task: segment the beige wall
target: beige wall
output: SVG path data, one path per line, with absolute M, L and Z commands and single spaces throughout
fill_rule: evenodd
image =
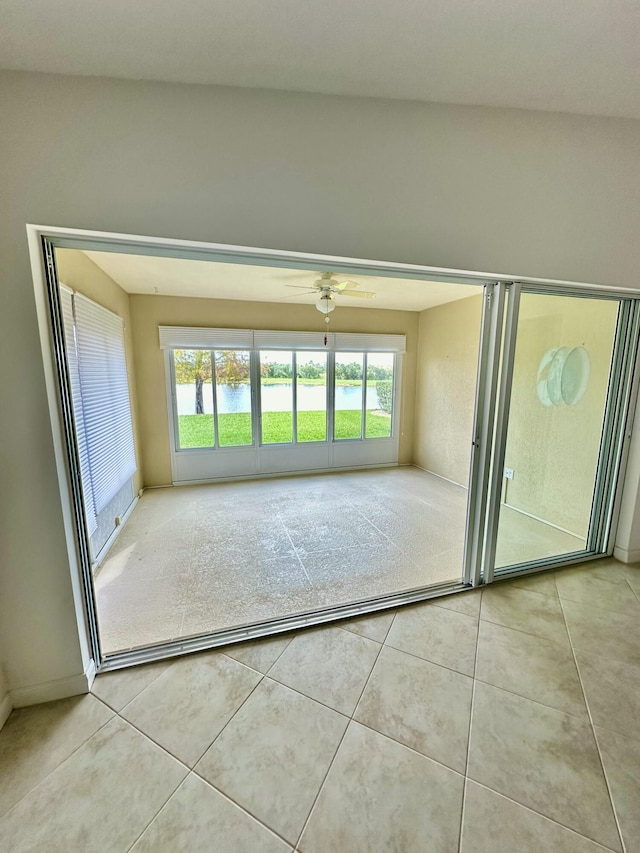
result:
M 472 438 L 478 354 L 482 308 L 482 295 L 476 295 L 423 311 L 419 315 L 419 338 L 416 389 L 416 413 L 414 451 L 415 464 L 464 486 L 468 486 L 471 443 Z
M 505 483 L 503 498 L 511 506 L 583 537 L 587 533 L 617 308 L 615 303 L 597 300 L 563 298 L 523 294 L 521 302 L 505 465 L 514 469 L 514 479 Z M 461 484 L 468 484 L 481 313 L 481 295 L 422 311 L 419 320 L 414 458 L 417 465 Z M 585 346 L 591 361 L 591 378 L 585 395 L 575 406 L 544 407 L 538 398 L 536 381 L 539 362 L 547 350 L 561 346 Z
M 505 466 L 514 469 L 514 479 L 506 482 L 505 500 L 510 505 L 583 537 L 587 534 L 607 389 L 617 310 L 616 302 L 523 294 L 521 300 Z M 585 395 L 575 405 L 543 406 L 537 395 L 537 373 L 540 360 L 549 349 L 562 346 L 586 348 L 591 364 L 591 376 Z
M 121 317 L 124 321 L 125 347 L 135 446 L 137 469 L 134 479 L 134 487 L 136 492 L 143 486 L 141 448 L 139 431 L 137 393 L 133 357 L 132 328 L 129 305 L 129 294 L 82 252 L 77 250 L 59 249 L 55 251 L 59 281 Z
M 0 418 L 0 641 L 12 690 L 81 674 L 87 661 L 79 636 L 48 408 L 25 226 L 30 223 L 180 238 L 596 282 L 633 288 L 638 286 L 640 215 L 640 122 L 559 114 L 133 81 L 0 72 L 2 127 L 0 138 L 0 380 L 3 395 Z M 640 546 L 640 525 L 631 529 L 632 547 Z
M 323 317 L 310 305 L 138 295 L 132 294 L 130 298 L 134 354 L 138 392 L 141 436 L 144 462 L 144 483 L 148 486 L 171 484 L 171 473 L 164 354 L 159 348 L 158 325 L 175 325 L 232 328 L 314 331 L 325 328 Z M 416 363 L 418 316 L 415 312 L 338 307 L 331 315 L 330 330 L 337 332 L 358 332 L 403 334 L 407 335 L 407 352 L 404 358 L 400 428 L 399 457 L 401 463 L 409 463 L 412 458 L 414 411 L 415 367 Z

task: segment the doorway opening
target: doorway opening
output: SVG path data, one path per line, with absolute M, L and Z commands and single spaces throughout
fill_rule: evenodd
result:
M 636 388 L 632 370 L 638 341 L 638 303 L 621 294 L 388 264 L 236 249 L 69 233 L 41 233 L 52 348 L 75 521 L 74 528 L 86 602 L 88 630 L 100 669 L 107 669 L 448 594 L 513 573 L 540 570 L 611 553 L 627 445 L 625 429 Z M 330 311 L 321 301 L 328 280 L 336 283 Z

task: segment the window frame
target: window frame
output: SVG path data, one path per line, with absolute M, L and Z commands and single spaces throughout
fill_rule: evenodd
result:
M 229 347 L 228 350 L 248 352 L 251 406 L 252 443 L 239 445 L 220 445 L 215 355 L 219 350 L 196 347 L 209 353 L 211 361 L 211 377 L 213 412 L 213 444 L 199 447 L 181 447 L 180 442 L 180 426 L 177 402 L 175 353 L 179 348 L 186 351 L 187 347 L 167 348 L 168 378 L 168 398 L 170 402 L 171 444 L 173 453 L 231 452 L 253 448 L 280 448 L 309 447 L 336 443 L 392 440 L 396 438 L 396 413 L 399 407 L 400 384 L 398 380 L 401 367 L 400 353 L 383 350 L 327 350 L 325 397 L 326 438 L 313 441 L 298 441 L 297 374 L 298 354 L 321 351 L 299 348 L 283 349 Z M 292 440 L 284 442 L 264 442 L 262 430 L 262 353 L 272 353 L 291 352 L 292 430 Z M 349 354 L 362 357 L 362 396 L 360 410 L 361 431 L 359 436 L 340 438 L 335 436 L 336 392 L 336 355 Z M 392 401 L 389 436 L 366 436 L 366 408 L 368 384 L 368 355 L 389 354 L 393 356 L 392 377 Z

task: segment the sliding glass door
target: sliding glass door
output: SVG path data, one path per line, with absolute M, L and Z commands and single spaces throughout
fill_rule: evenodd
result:
M 583 294 L 533 292 L 512 285 L 508 293 L 495 421 L 495 431 L 483 567 L 485 583 L 495 576 L 568 562 L 606 551 L 615 482 L 608 473 L 615 469 L 616 457 L 623 449 L 625 400 L 630 394 L 637 312 L 630 300 Z

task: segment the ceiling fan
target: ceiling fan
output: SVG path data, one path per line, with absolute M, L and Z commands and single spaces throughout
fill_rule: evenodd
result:
M 335 298 L 342 295 L 359 298 L 370 299 L 376 297 L 374 292 L 360 290 L 359 283 L 349 279 L 341 280 L 334 278 L 335 274 L 329 271 L 319 272 L 320 278 L 310 286 L 298 285 L 285 285 L 290 288 L 302 289 L 308 294 L 316 294 L 318 298 L 315 304 L 317 309 L 325 315 L 325 322 L 329 323 L 329 313 L 335 309 Z

